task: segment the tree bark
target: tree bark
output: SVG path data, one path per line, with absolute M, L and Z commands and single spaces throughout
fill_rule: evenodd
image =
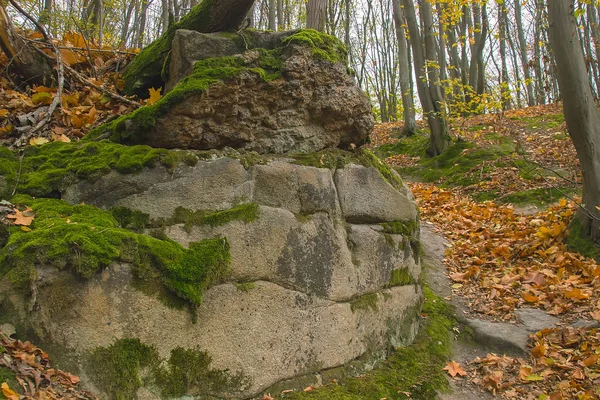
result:
M 435 40 L 432 28 L 433 22 L 431 4 L 426 0 L 419 1 L 424 34 L 422 36 L 417 22 L 415 8 L 412 0 L 402 0 L 404 8 L 414 59 L 414 66 L 419 97 L 430 128 L 430 144 L 427 153 L 431 156 L 436 156 L 444 152 L 449 144 L 449 137 L 446 123 L 441 108 L 441 94 L 438 75 L 435 68 L 428 68 L 428 62 L 437 62 L 435 51 Z
M 316 30 L 321 31 L 325 31 L 326 15 L 326 8 L 327 4 L 326 0 L 308 0 L 307 5 L 307 9 L 306 24 L 307 28 Z
M 171 47 L 171 43 L 177 29 L 187 29 L 205 33 L 224 31 L 235 29 L 242 23 L 255 0 L 203 0 L 178 22 L 170 26 L 159 38 L 142 50 L 130 64 L 124 69 L 125 93 L 130 94 L 137 94 L 142 97 L 148 97 L 148 88 L 158 88 L 164 85 L 165 79 L 161 76 L 164 64 Z
M 9 67 L 10 72 L 14 73 L 21 78 L 22 82 L 27 84 L 50 85 L 52 80 L 53 74 L 51 66 L 47 63 L 46 59 L 35 50 L 31 45 L 24 41 L 22 37 L 17 34 L 11 20 L 1 2 L 0 4 L 0 47 L 10 60 Z
M 411 67 L 409 61 L 408 47 L 404 25 L 404 17 L 400 4 L 400 0 L 392 0 L 393 12 L 396 34 L 398 45 L 398 53 L 399 60 L 398 71 L 401 93 L 403 109 L 403 117 L 404 121 L 403 134 L 409 136 L 415 134 L 417 131 L 412 89 L 410 83 Z
M 583 193 L 582 206 L 578 211 L 577 216 L 584 228 L 584 233 L 600 245 L 600 112 L 596 107 L 590 88 L 583 54 L 579 41 L 576 22 L 574 16 L 574 5 L 573 0 L 553 0 L 548 2 L 549 28 L 549 37 L 556 63 L 558 81 L 561 95 L 563 99 L 563 109 L 568 130 L 575 146 L 582 170 L 583 180 Z
M 517 33 L 519 44 L 519 53 L 524 74 L 527 96 L 528 105 L 533 106 L 536 104 L 534 95 L 533 86 L 527 52 L 527 44 L 525 38 L 522 22 L 522 15 L 521 0 L 514 0 L 515 14 L 515 20 L 517 28 Z

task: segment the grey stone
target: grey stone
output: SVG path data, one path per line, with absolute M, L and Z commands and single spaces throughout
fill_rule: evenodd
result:
M 280 46 L 285 38 L 297 31 L 277 32 L 264 32 L 249 30 L 238 33 L 202 33 L 190 30 L 178 29 L 173 38 L 169 60 L 168 77 L 165 87 L 166 92 L 170 91 L 179 81 L 192 73 L 195 62 L 210 58 L 231 56 L 243 53 L 247 50 L 255 48 L 273 49 Z
M 409 199 L 389 184 L 374 167 L 367 167 L 351 164 L 344 168 L 336 170 L 334 179 L 337 188 L 343 215 L 348 222 L 355 223 L 374 223 L 390 221 L 416 221 L 417 215 L 417 208 L 415 202 Z
M 560 319 L 551 315 L 550 315 L 543 310 L 532 308 L 523 308 L 515 311 L 516 316 L 521 320 L 524 328 L 529 331 L 533 333 L 541 330 L 547 328 L 552 328 L 556 326 L 556 324 L 560 322 Z
M 363 144 L 373 128 L 374 120 L 369 99 L 359 88 L 343 63 L 333 63 L 314 57 L 311 49 L 298 45 L 288 44 L 283 48 L 281 78 L 268 81 L 251 69 L 258 67 L 256 50 L 249 50 L 238 57 L 249 70 L 240 75 L 212 85 L 202 93 L 188 93 L 185 100 L 172 105 L 167 113 L 157 118 L 155 126 L 151 128 L 141 137 L 133 135 L 133 142 L 164 148 L 197 149 L 202 150 L 229 147 L 263 153 L 309 152 L 329 148 L 346 148 Z M 189 37 L 198 36 L 202 42 L 215 35 L 186 31 L 181 37 L 182 49 L 172 54 L 171 61 L 173 70 L 190 71 L 190 61 L 186 54 L 181 61 L 178 56 L 187 52 L 187 41 L 193 42 Z M 125 135 L 146 128 L 138 127 L 134 118 L 124 123 Z M 223 38 L 219 38 L 216 45 L 226 53 L 237 45 L 226 46 L 221 44 Z
M 63 199 L 72 203 L 83 202 L 105 208 L 122 206 L 138 210 L 149 214 L 151 218 L 170 217 L 178 206 L 192 210 L 219 210 L 232 207 L 233 203 L 249 191 L 242 186 L 248 179 L 248 173 L 237 160 L 221 158 L 213 161 L 201 161 L 194 167 L 181 165 L 172 173 L 161 167 L 149 168 L 138 174 L 123 174 L 113 171 L 93 182 L 83 181 L 69 187 L 63 193 Z
M 529 350 L 527 345 L 530 331 L 519 325 L 515 325 L 501 322 L 492 322 L 484 320 L 467 318 L 466 321 L 473 331 L 474 339 L 483 345 L 488 349 L 501 353 L 511 354 L 517 356 L 525 356 Z
M 284 208 L 296 214 L 312 214 L 318 212 L 324 212 L 334 215 L 340 214 L 337 199 L 337 192 L 334 184 L 331 170 L 320 168 L 300 166 L 282 162 L 273 162 L 268 165 L 257 165 L 251 168 L 251 173 L 254 184 L 253 200 L 264 205 Z
M 100 346 L 109 346 L 118 338 L 139 338 L 142 343 L 155 346 L 161 357 L 168 358 L 172 349 L 179 346 L 206 350 L 212 358 L 211 368 L 227 369 L 232 373 L 240 373 L 250 380 L 248 385 L 229 392 L 225 398 L 244 399 L 257 394 L 279 381 L 339 366 L 357 358 L 371 354 L 383 355 L 390 345 L 410 343 L 417 331 L 422 293 L 416 286 L 395 287 L 377 292 L 377 310 L 368 308 L 352 311 L 350 303 L 329 301 L 268 282 L 257 281 L 254 288 L 246 292 L 238 290 L 235 285 L 226 283 L 212 287 L 205 293 L 204 300 L 198 311 L 198 321 L 194 324 L 188 311 L 169 307 L 133 287 L 130 269 L 127 265 L 115 264 L 102 273 L 86 281 L 70 279 L 70 272 L 54 270 L 42 271 L 39 283 L 38 306 L 26 319 L 40 339 L 63 349 L 53 357 L 67 357 L 85 364 L 85 353 Z M 76 293 L 76 300 L 68 307 L 56 309 L 50 300 L 53 292 L 65 290 L 65 281 L 70 293 Z M 9 297 L 25 316 L 28 299 L 16 293 Z

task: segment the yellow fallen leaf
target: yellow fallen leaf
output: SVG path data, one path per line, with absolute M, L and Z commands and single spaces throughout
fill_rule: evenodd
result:
M 30 144 L 31 145 L 41 145 L 49 142 L 50 141 L 46 138 L 42 137 L 34 137 L 36 138 L 31 138 L 29 142 Z
M 40 92 L 34 94 L 31 99 L 34 105 L 40 105 L 40 104 L 44 105 L 48 105 L 52 103 L 53 98 L 52 94 L 51 94 L 47 92 Z
M 146 105 L 152 105 L 156 103 L 162 96 L 161 97 L 161 92 L 162 88 L 155 89 L 150 87 L 149 91 L 149 95 L 150 95 L 146 102 Z
M 10 389 L 10 388 L 6 382 L 5 382 L 1 384 L 1 385 L 2 394 L 9 400 L 19 400 L 20 396 L 14 391 Z
M 6 117 L 9 113 L 9 111 L 5 109 L 0 109 L 0 117 Z
M 71 141 L 66 135 L 62 134 L 60 134 L 52 133 L 52 135 L 51 137 L 53 141 L 58 141 L 66 143 L 72 142 Z

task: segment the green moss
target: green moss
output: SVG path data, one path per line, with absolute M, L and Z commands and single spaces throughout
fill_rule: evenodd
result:
M 154 366 L 158 363 L 159 357 L 155 348 L 141 343 L 139 339 L 131 339 L 120 339 L 116 341 L 109 347 L 100 347 L 91 352 L 87 363 L 89 375 L 94 382 L 108 394 L 111 398 L 119 400 L 133 399 L 136 398 L 136 391 L 143 385 L 139 373 L 145 368 L 150 368 Z
M 166 398 L 180 397 L 185 395 L 204 396 L 224 391 L 234 391 L 242 386 L 246 383 L 244 378 L 240 375 L 233 376 L 226 370 L 219 370 L 211 369 L 210 365 L 212 361 L 211 357 L 205 352 L 198 349 L 186 349 L 179 347 L 172 350 L 166 367 L 159 367 L 156 374 L 156 383 L 161 390 L 162 395 Z
M 378 309 L 377 303 L 379 299 L 377 293 L 371 293 L 362 296 L 355 300 L 350 303 L 351 310 L 354 312 L 361 310 L 368 310 L 377 311 Z
M 255 282 L 243 282 L 241 283 L 236 283 L 235 285 L 238 291 L 246 292 L 246 293 L 256 288 L 256 286 Z
M 0 252 L 0 275 L 7 273 L 9 278 L 18 286 L 24 286 L 35 277 L 35 265 L 51 265 L 61 269 L 69 269 L 82 278 L 88 278 L 107 266 L 112 262 L 118 260 L 133 264 L 135 273 L 153 267 L 160 274 L 163 284 L 180 297 L 195 305 L 201 304 L 203 292 L 211 285 L 222 279 L 227 272 L 230 260 L 229 245 L 226 239 L 217 237 L 190 244 L 188 249 L 171 240 L 161 240 L 120 228 L 118 223 L 111 213 L 91 206 L 83 205 L 70 205 L 63 201 L 52 199 L 32 199 L 25 196 L 18 196 L 14 201 L 31 206 L 36 213 L 31 232 L 17 231 L 12 233 L 7 244 Z
M 367 166 L 371 166 L 376 168 L 387 182 L 397 189 L 399 189 L 404 186 L 402 180 L 400 177 L 389 165 L 380 159 L 374 154 L 370 151 L 366 149 L 361 149 L 364 158 Z
M 346 64 L 347 60 L 347 50 L 341 41 L 335 37 L 310 29 L 304 29 L 295 34 L 290 36 L 283 41 L 283 45 L 293 44 L 297 44 L 309 47 L 312 49 L 312 53 L 314 57 L 323 59 L 333 63 L 341 62 Z
M 112 215 L 117 222 L 120 228 L 129 229 L 137 231 L 141 231 L 148 225 L 149 221 L 149 214 L 145 213 L 125 207 L 113 207 L 110 211 Z
M 17 193 L 25 193 L 39 197 L 58 197 L 57 193 L 64 187 L 78 179 L 87 179 L 92 181 L 113 170 L 123 173 L 133 173 L 141 171 L 145 167 L 150 167 L 160 163 L 168 166 L 172 163 L 168 151 L 160 149 L 153 149 L 148 146 L 135 146 L 129 147 L 107 142 L 89 143 L 65 143 L 56 141 L 39 147 L 26 147 L 21 166 L 20 182 L 17 188 Z M 19 165 L 17 160 L 10 161 L 9 155 L 5 152 L 0 152 L 0 168 L 14 168 L 6 173 L 11 183 L 16 183 L 15 179 Z
M 391 143 L 380 146 L 375 149 L 375 154 L 382 158 L 386 158 L 393 155 L 404 154 L 413 157 L 426 157 L 426 151 L 429 146 L 429 137 L 421 133 L 416 134 L 408 137 L 403 137 L 395 143 Z
M 448 384 L 443 369 L 451 355 L 452 338 L 449 333 L 456 324 L 451 308 L 440 298 L 433 294 L 430 289 L 425 288 L 425 301 L 422 312 L 427 316 L 416 339 L 412 345 L 398 349 L 384 361 L 378 364 L 374 370 L 355 378 L 347 378 L 320 388 L 306 392 L 300 391 L 279 396 L 279 398 L 294 400 L 298 399 L 333 400 L 394 399 L 429 400 L 438 397 L 439 392 L 444 392 L 448 390 Z
M 551 188 L 540 188 L 523 191 L 518 191 L 502 197 L 500 201 L 504 203 L 509 203 L 517 205 L 527 205 L 531 204 L 539 206 L 545 206 L 556 202 L 567 195 L 580 194 L 580 190 L 572 187 L 556 187 Z
M 561 126 L 564 122 L 564 114 L 549 114 L 532 117 L 524 117 L 514 118 L 518 120 L 523 124 L 530 130 L 542 130 L 553 129 Z
M 419 227 L 417 222 L 412 220 L 407 221 L 396 221 L 381 223 L 381 225 L 385 233 L 392 234 L 397 234 L 405 236 L 412 238 L 417 231 Z
M 574 218 L 569 227 L 569 232 L 566 239 L 566 243 L 570 251 L 576 252 L 586 257 L 594 259 L 600 263 L 600 247 L 584 234 L 584 228 L 580 221 Z
M 99 347 L 93 350 L 88 357 L 86 365 L 89 374 L 94 382 L 113 399 L 120 400 L 135 399 L 137 390 L 144 384 L 157 386 L 165 398 L 181 397 L 186 395 L 199 396 L 211 395 L 226 390 L 232 392 L 242 387 L 247 383 L 245 378 L 240 375 L 232 375 L 226 370 L 218 370 L 210 368 L 212 360 L 207 353 L 198 349 L 187 349 L 180 347 L 173 349 L 168 360 L 162 360 L 153 346 L 149 346 L 136 339 L 127 338 L 117 340 L 111 345 L 107 347 Z
M 173 216 L 165 222 L 167 225 L 184 224 L 184 229 L 190 231 L 193 226 L 198 226 L 207 225 L 214 227 L 223 225 L 233 221 L 241 221 L 245 223 L 251 223 L 259 218 L 260 212 L 258 204 L 254 203 L 245 203 L 232 208 L 216 212 L 203 210 L 193 211 L 180 207 L 176 208 Z
M 19 161 L 13 152 L 6 148 L 0 146 L 0 199 L 7 199 L 11 197 L 11 193 L 16 183 L 17 175 L 19 167 Z
M 450 146 L 447 151 L 437 157 L 427 158 L 421 158 L 417 166 L 413 167 L 403 168 L 399 170 L 402 174 L 417 177 L 419 180 L 427 182 L 440 182 L 442 186 L 467 186 L 472 185 L 480 181 L 480 173 L 489 171 L 492 167 L 492 161 L 498 160 L 499 158 L 513 154 L 516 150 L 514 144 L 509 138 L 502 138 L 502 143 L 491 145 L 485 148 L 479 148 L 470 143 L 462 141 L 457 141 Z
M 412 276 L 407 268 L 403 268 L 401 269 L 397 269 L 392 271 L 391 277 L 388 283 L 388 287 L 398 286 L 402 286 L 412 284 L 416 283 L 415 282 Z

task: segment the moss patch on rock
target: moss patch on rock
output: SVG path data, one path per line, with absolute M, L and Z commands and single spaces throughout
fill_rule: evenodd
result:
M 125 338 L 117 340 L 108 347 L 99 347 L 90 352 L 86 361 L 86 369 L 96 385 L 109 395 L 111 399 L 135 399 L 137 390 L 142 386 L 156 387 L 164 398 L 180 397 L 185 395 L 200 396 L 208 395 L 227 390 L 231 391 L 241 387 L 246 383 L 242 375 L 232 375 L 226 370 L 218 370 L 210 368 L 212 360 L 207 353 L 198 349 L 187 349 L 180 347 L 173 349 L 168 360 L 162 360 L 153 346 L 146 345 L 136 338 Z
M 220 211 L 209 211 L 203 210 L 193 211 L 180 207 L 176 208 L 173 216 L 164 223 L 171 225 L 183 223 L 185 229 L 189 232 L 193 226 L 208 225 L 212 227 L 220 226 L 235 220 L 241 221 L 245 223 L 249 223 L 258 219 L 260 215 L 258 203 L 245 203 L 232 208 Z
M 378 306 L 379 296 L 375 293 L 369 293 L 371 294 L 366 294 L 362 296 L 357 299 L 350 302 L 351 311 L 354 312 L 361 310 L 367 310 L 378 311 Z
M 12 233 L 6 245 L 0 252 L 0 275 L 6 274 L 14 286 L 26 289 L 35 277 L 35 265 L 51 265 L 63 270 L 67 268 L 81 278 L 87 279 L 116 260 L 133 264 L 135 273 L 150 268 L 158 272 L 164 285 L 180 297 L 195 305 L 201 304 L 203 293 L 208 287 L 224 278 L 227 273 L 230 261 L 229 244 L 225 238 L 217 237 L 193 243 L 186 249 L 174 241 L 157 239 L 121 228 L 111 213 L 88 205 L 72 205 L 56 199 L 33 199 L 27 196 L 18 196 L 12 201 L 31 207 L 37 214 L 29 232 L 19 230 Z
M 425 301 L 422 311 L 427 317 L 413 344 L 409 346 L 397 349 L 388 359 L 379 363 L 374 370 L 362 375 L 358 378 L 347 378 L 307 392 L 300 391 L 278 395 L 277 398 L 295 400 L 305 399 L 324 400 L 349 400 L 380 399 L 384 398 L 395 399 L 430 400 L 438 397 L 438 393 L 449 389 L 443 368 L 451 356 L 452 337 L 449 333 L 457 324 L 452 309 L 429 289 L 424 287 Z
M 334 63 L 341 62 L 346 63 L 347 52 L 339 39 L 323 33 L 312 30 L 302 30 L 284 39 L 282 47 L 271 50 L 257 49 L 260 55 L 258 60 L 247 64 L 242 57 L 236 56 L 212 58 L 195 62 L 193 73 L 179 82 L 177 86 L 153 105 L 141 107 L 131 114 L 94 129 L 88 136 L 89 139 L 109 137 L 112 141 L 127 144 L 137 144 L 144 143 L 145 136 L 151 128 L 155 126 L 156 120 L 167 113 L 173 105 L 177 104 L 194 95 L 198 95 L 206 91 L 211 85 L 241 76 L 246 73 L 257 75 L 266 82 L 281 77 L 285 47 L 292 44 L 304 46 L 311 48 L 314 56 Z M 136 57 L 149 57 L 153 54 L 165 52 L 166 46 L 170 46 L 174 33 L 170 27 L 165 35 L 150 45 Z M 136 75 L 143 72 L 136 70 L 136 65 L 142 66 L 148 63 L 134 61 L 131 66 L 127 68 L 124 76 L 126 81 L 136 81 Z M 174 26 L 182 28 L 184 24 L 183 20 Z M 163 86 L 162 83 L 154 87 Z
M 419 227 L 418 223 L 414 221 L 411 220 L 407 221 L 392 221 L 379 224 L 382 226 L 384 232 L 388 234 L 397 234 L 409 237 L 410 238 L 414 237 Z
M 398 286 L 402 286 L 412 284 L 416 283 L 415 282 L 412 276 L 407 268 L 403 268 L 401 269 L 396 269 L 392 271 L 391 277 L 387 285 L 389 287 Z

